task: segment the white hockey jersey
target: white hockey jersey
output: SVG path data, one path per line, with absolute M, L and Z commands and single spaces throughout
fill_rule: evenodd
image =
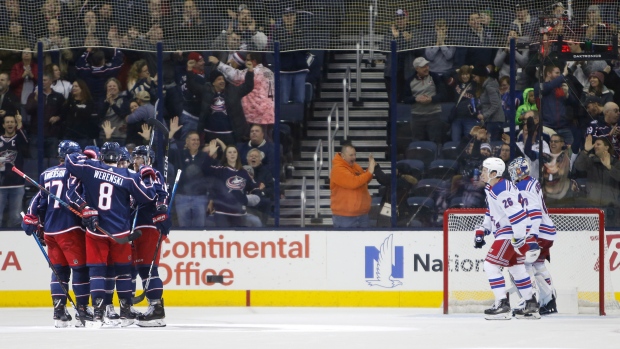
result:
M 545 204 L 540 182 L 536 179 L 530 176 L 529 176 L 516 183 L 516 186 L 519 191 L 520 201 L 523 207 L 527 212 L 531 222 L 530 234 L 542 239 L 553 241 L 556 236 L 556 229 L 554 224 L 549 215 Z
M 496 240 L 502 240 L 514 238 L 518 239 L 525 238 L 531 226 L 530 220 L 526 211 L 519 202 L 519 191 L 509 180 L 502 179 L 492 187 L 488 184 L 485 186 L 486 198 L 488 207 L 482 226 L 492 232 Z

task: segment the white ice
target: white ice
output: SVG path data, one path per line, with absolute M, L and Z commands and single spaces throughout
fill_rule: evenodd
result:
M 487 321 L 477 314 L 442 315 L 439 309 L 395 308 L 302 308 L 166 307 L 168 327 L 162 328 L 141 328 L 137 327 L 89 329 L 77 328 L 55 329 L 53 325 L 52 308 L 0 308 L 0 348 L 55 348 L 70 349 L 105 348 L 109 349 L 132 348 L 154 349 L 159 348 L 175 349 L 196 348 L 249 349 L 328 349 L 371 348 L 375 349 L 420 348 L 470 349 L 477 348 L 570 348 L 591 349 L 620 348 L 620 316 L 571 316 L 559 314 L 536 320 Z

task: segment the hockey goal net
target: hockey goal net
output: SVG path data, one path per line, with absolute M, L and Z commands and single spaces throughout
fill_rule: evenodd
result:
M 604 315 L 611 312 L 616 313 L 620 310 L 610 279 L 609 256 L 606 256 L 607 246 L 605 242 L 604 215 L 600 209 L 550 209 L 550 214 L 557 230 L 557 237 L 551 250 L 551 262 L 547 262 L 547 267 L 551 274 L 554 286 L 558 294 L 558 309 L 562 314 L 561 304 L 571 304 L 570 309 L 581 314 L 597 314 Z M 449 261 L 444 269 L 444 313 L 460 313 L 481 312 L 492 304 L 494 300 L 483 266 L 485 257 L 493 237 L 487 237 L 487 245 L 480 249 L 474 249 L 473 244 L 475 228 L 483 223 L 484 209 L 449 209 L 444 214 L 444 261 Z M 510 287 L 510 278 L 504 269 L 507 290 Z M 572 299 L 572 303 L 566 303 L 567 299 Z M 559 299 L 565 295 L 566 299 Z

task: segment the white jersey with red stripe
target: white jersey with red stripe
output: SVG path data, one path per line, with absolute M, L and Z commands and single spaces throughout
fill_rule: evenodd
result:
M 519 200 L 523 208 L 526 209 L 532 225 L 530 232 L 530 235 L 534 235 L 535 237 L 547 240 L 554 241 L 556 237 L 556 228 L 549 214 L 545 204 L 540 182 L 536 179 L 530 176 L 527 176 L 516 183 L 516 186 L 519 191 Z
M 511 182 L 501 178 L 496 184 L 491 187 L 488 183 L 485 187 L 486 197 L 488 208 L 485 213 L 483 227 L 492 232 L 496 240 L 502 240 L 514 238 L 518 239 L 525 238 L 528 233 L 531 224 L 526 211 L 519 202 L 519 191 Z

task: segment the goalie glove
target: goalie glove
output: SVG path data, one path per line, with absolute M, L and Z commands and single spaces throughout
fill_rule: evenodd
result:
M 511 243 L 516 253 L 527 258 L 527 252 L 531 250 L 533 254 L 537 253 L 533 251 L 539 250 L 535 257 L 537 258 L 540 253 L 540 249 L 538 244 L 533 236 L 528 237 L 519 239 L 512 238 Z M 532 258 L 534 257 L 529 257 Z
M 540 246 L 538 244 L 536 240 L 533 236 L 531 236 L 526 239 L 526 244 L 528 248 L 527 252 L 525 252 L 525 263 L 534 263 L 538 258 L 541 252 Z
M 475 241 L 474 247 L 477 248 L 482 248 L 486 243 L 483 236 L 491 234 L 490 233 L 490 231 L 485 229 L 482 227 L 478 227 L 475 231 Z

